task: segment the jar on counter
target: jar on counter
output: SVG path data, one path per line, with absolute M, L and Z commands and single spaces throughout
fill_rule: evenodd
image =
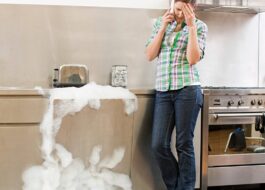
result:
M 112 66 L 111 81 L 111 85 L 115 87 L 127 87 L 127 65 L 114 65 Z

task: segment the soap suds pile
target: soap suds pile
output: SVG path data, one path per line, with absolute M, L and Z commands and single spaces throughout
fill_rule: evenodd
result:
M 60 128 L 62 120 L 64 116 L 78 112 L 87 105 L 94 109 L 100 109 L 100 99 L 123 99 L 126 113 L 130 114 L 137 109 L 137 99 L 135 95 L 128 90 L 123 88 L 115 88 L 108 86 L 102 86 L 91 83 L 79 88 L 57 88 L 46 92 L 42 89 L 38 87 L 36 88 L 40 94 L 49 95 L 49 106 L 47 111 L 40 126 L 40 130 L 42 135 L 42 140 L 41 151 L 43 160 L 43 164 L 38 166 L 34 166 L 26 170 L 23 174 L 22 178 L 24 183 L 23 186 L 23 190 L 119 190 L 117 189 L 132 190 L 132 185 L 129 176 L 120 173 L 116 173 L 111 170 L 122 160 L 125 152 L 124 148 L 119 148 L 115 149 L 112 155 L 101 160 L 100 155 L 102 148 L 100 145 L 93 148 L 92 152 L 89 159 L 89 164 L 87 167 L 80 158 L 73 158 L 73 155 L 60 144 L 56 143 L 55 140 L 56 135 Z M 63 100 L 54 107 L 53 102 L 57 99 Z

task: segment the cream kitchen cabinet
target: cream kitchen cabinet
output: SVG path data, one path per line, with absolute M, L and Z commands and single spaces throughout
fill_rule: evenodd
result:
M 63 118 L 61 128 L 56 137 L 56 141 L 61 144 L 72 153 L 74 158 L 81 158 L 87 164 L 93 147 L 96 145 L 102 145 L 101 157 L 110 156 L 115 148 L 121 147 L 125 147 L 125 155 L 122 161 L 117 166 L 114 171 L 128 174 L 131 178 L 133 185 L 133 190 L 164 190 L 165 188 L 157 165 L 152 155 L 151 144 L 151 140 L 154 100 L 154 91 L 150 90 L 133 90 L 138 99 L 138 110 L 134 113 L 128 116 L 124 111 L 124 104 L 122 100 L 101 100 L 101 106 L 99 110 L 91 109 L 88 105 L 79 112 L 74 115 L 68 115 Z M 9 190 L 19 190 L 22 186 L 22 174 L 24 170 L 33 165 L 40 165 L 42 161 L 40 149 L 41 143 L 41 136 L 39 130 L 39 125 L 42 119 L 48 104 L 48 100 L 37 93 L 37 91 L 6 91 L 0 90 L 0 158 L 0 189 Z M 197 169 L 199 169 L 200 141 L 200 128 L 197 126 L 195 134 L 195 146 Z M 56 99 L 55 106 L 60 101 Z
M 125 148 L 125 154 L 123 159 L 113 170 L 117 172 L 126 173 L 124 174 L 130 175 L 131 165 L 131 157 L 134 113 L 128 116 L 124 111 L 124 104 L 122 100 L 101 100 L 101 105 L 98 111 L 87 106 L 79 112 L 74 115 L 68 115 L 64 117 L 62 122 L 61 127 L 56 137 L 56 141 L 64 146 L 68 150 L 73 154 L 73 158 L 80 158 L 85 162 L 83 163 L 88 163 L 93 147 L 97 145 L 102 145 L 101 159 L 112 155 L 114 149 L 121 147 Z M 55 101 L 55 106 L 57 102 L 59 101 Z
M 157 165 L 154 159 L 151 148 L 151 142 L 152 126 L 154 103 L 154 91 L 150 90 L 136 90 L 132 91 L 137 95 L 138 101 L 138 110 L 135 114 L 133 134 L 132 153 L 132 161 L 131 176 L 133 184 L 134 190 L 167 190 L 163 183 L 161 175 Z M 201 118 L 200 120 L 201 115 L 199 115 L 196 125 L 194 136 L 195 159 L 196 163 L 196 181 L 195 188 L 199 188 L 200 184 L 200 165 L 201 143 L 201 124 L 200 126 Z M 174 135 L 173 133 L 172 148 L 173 153 L 177 158 L 174 143 L 175 145 Z
M 166 189 L 162 181 L 162 176 L 161 178 L 160 172 L 152 154 L 151 145 L 152 124 L 153 116 L 154 100 L 154 96 L 152 91 L 139 91 L 139 90 L 134 92 L 137 94 L 138 102 L 138 109 L 135 114 L 134 129 L 133 133 L 132 154 L 132 163 L 131 176 L 133 184 L 134 190 L 164 190 Z
M 22 174 L 25 169 L 34 165 L 41 165 L 43 161 L 41 157 L 40 147 L 41 145 L 41 135 L 39 129 L 39 125 L 47 108 L 48 100 L 40 95 L 34 90 L 30 91 L 20 90 L 15 91 L 9 90 L 0 90 L 0 168 L 0 189 L 9 190 L 18 190 L 22 189 Z M 114 171 L 124 173 L 130 176 L 133 130 L 134 113 L 128 116 L 124 111 L 124 104 L 122 100 L 101 100 L 101 106 L 98 111 L 87 106 L 74 115 L 68 115 L 63 118 L 61 128 L 56 137 L 56 141 L 61 144 L 72 153 L 74 158 L 81 158 L 84 162 L 86 166 L 93 147 L 97 145 L 102 145 L 101 159 L 107 156 L 111 156 L 115 148 L 125 147 L 125 155 L 122 161 L 115 167 Z M 55 106 L 60 100 L 55 100 Z
M 42 120 L 43 115 L 46 109 L 47 100 L 33 90 L 1 90 L 0 93 L 0 160 L 0 189 L 7 190 L 19 190 L 22 186 L 22 172 L 27 168 L 33 165 L 38 165 L 42 162 L 40 149 L 39 149 L 41 142 L 41 137 L 39 131 L 39 124 Z

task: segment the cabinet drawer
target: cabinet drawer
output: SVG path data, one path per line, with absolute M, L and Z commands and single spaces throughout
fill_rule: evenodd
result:
M 12 97 L 0 98 L 0 124 L 17 123 L 39 123 L 41 122 L 45 112 L 48 104 L 48 100 L 40 96 L 41 97 L 35 96 L 37 97 L 28 97 L 24 96 L 26 97 Z

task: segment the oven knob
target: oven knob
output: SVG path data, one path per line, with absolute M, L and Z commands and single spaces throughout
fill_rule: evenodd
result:
M 243 100 L 239 100 L 238 103 L 239 106 L 245 103 L 244 102 Z
M 258 105 L 262 105 L 263 103 L 263 101 L 262 100 L 258 100 Z
M 255 105 L 256 104 L 256 100 L 251 100 L 251 105 Z
M 233 100 L 229 100 L 228 102 L 228 106 L 230 106 L 234 104 L 234 101 Z

